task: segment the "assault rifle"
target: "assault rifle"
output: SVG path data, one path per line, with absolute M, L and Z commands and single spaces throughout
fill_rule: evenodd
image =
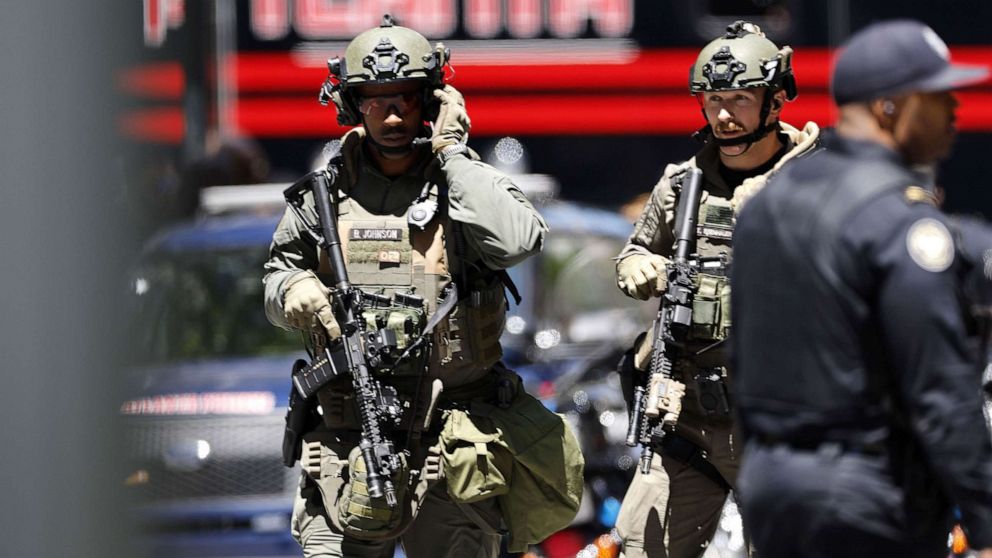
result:
M 363 311 L 364 307 L 391 302 L 385 296 L 365 294 L 350 283 L 342 251 L 335 212 L 329 194 L 329 185 L 334 183 L 336 170 L 333 164 L 326 169 L 311 172 L 285 190 L 284 195 L 291 209 L 309 230 L 328 257 L 333 283 L 331 290 L 333 314 L 343 332 L 339 339 L 322 343 L 322 350 L 308 366 L 294 367 L 293 380 L 296 393 L 300 396 L 295 402 L 312 401 L 316 392 L 333 378 L 346 374 L 350 376 L 362 431 L 359 445 L 366 468 L 369 495 L 373 498 L 384 498 L 391 508 L 397 505 L 396 491 L 391 479 L 401 466 L 401 460 L 385 430 L 398 425 L 402 412 L 395 388 L 383 384 L 372 376 L 372 371 L 378 367 L 385 355 L 396 348 L 396 336 L 388 329 L 367 330 Z M 304 198 L 307 191 L 312 194 L 317 214 L 316 224 L 303 213 Z M 284 453 L 289 445 L 298 457 L 300 440 L 284 440 Z M 287 438 L 291 433 L 290 423 L 298 424 L 287 414 Z
M 678 358 L 692 322 L 694 283 L 697 274 L 698 260 L 695 254 L 696 236 L 696 224 L 702 189 L 702 170 L 689 169 L 684 179 L 676 212 L 675 235 L 675 253 L 666 270 L 667 282 L 653 327 L 654 335 L 650 368 L 645 384 L 635 386 L 632 412 L 629 420 L 626 444 L 631 447 L 642 445 L 640 471 L 648 475 L 653 454 L 653 445 L 658 442 L 673 428 L 679 417 L 686 385 L 672 377 L 672 365 Z

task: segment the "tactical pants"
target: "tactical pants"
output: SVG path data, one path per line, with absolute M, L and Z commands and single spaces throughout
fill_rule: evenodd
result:
M 808 451 L 779 446 L 747 444 L 739 483 L 739 492 L 745 525 L 761 558 L 928 558 L 947 556 L 947 535 L 951 527 L 946 507 L 938 503 L 930 507 L 934 513 L 932 520 L 911 526 L 907 522 L 905 493 L 893 482 L 884 458 L 846 452 L 827 446 Z
M 466 557 L 494 558 L 498 555 L 500 536 L 497 530 L 502 521 L 496 498 L 465 506 L 452 502 L 447 494 L 447 487 L 443 480 L 435 482 L 427 489 L 418 514 L 407 530 L 398 538 L 409 558 Z M 366 541 L 345 535 L 328 514 L 335 511 L 333 503 L 326 506 L 316 482 L 304 472 L 295 501 L 291 524 L 293 537 L 301 544 L 305 558 L 355 557 L 366 558 L 393 558 L 397 539 Z M 323 459 L 322 468 L 339 468 L 345 464 L 352 444 L 327 443 L 327 453 Z M 323 479 L 325 493 L 340 495 L 346 481 L 339 476 Z
M 695 468 L 679 460 L 660 455 L 656 452 L 652 460 L 650 474 L 646 475 L 636 472 L 622 503 L 616 526 L 623 541 L 623 556 L 627 558 L 694 558 L 702 555 L 714 536 L 729 491 Z M 708 460 L 732 487 L 735 481 L 739 464 L 739 457 L 736 452 L 732 421 L 728 417 L 708 418 L 696 402 L 694 389 L 690 386 L 684 401 L 684 410 L 677 429 L 706 450 Z

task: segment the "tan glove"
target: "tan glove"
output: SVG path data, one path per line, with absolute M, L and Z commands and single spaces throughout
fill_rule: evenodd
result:
M 634 254 L 626 257 L 617 264 L 617 281 L 620 289 L 629 296 L 643 300 L 660 295 L 664 290 L 667 282 L 666 269 L 667 259 L 659 255 L 654 254 L 648 255 Z
M 445 85 L 443 89 L 435 90 L 434 95 L 441 103 L 438 116 L 435 122 L 431 141 L 433 153 L 438 153 L 447 146 L 466 143 L 471 125 L 470 120 L 465 108 L 463 95 L 450 85 Z
M 284 316 L 289 324 L 293 327 L 305 330 L 313 328 L 318 320 L 333 340 L 341 335 L 341 331 L 334 317 L 330 303 L 330 290 L 324 286 L 312 271 L 304 271 L 295 275 L 288 280 L 285 288 L 284 303 Z

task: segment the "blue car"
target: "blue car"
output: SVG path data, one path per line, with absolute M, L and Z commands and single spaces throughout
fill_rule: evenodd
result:
M 140 361 L 130 370 L 131 397 L 120 407 L 128 425 L 131 472 L 125 482 L 136 500 L 143 525 L 143 541 L 150 557 L 299 556 L 299 546 L 288 534 L 292 498 L 300 473 L 281 465 L 281 444 L 291 365 L 302 353 L 299 336 L 269 325 L 262 310 L 262 267 L 278 216 L 276 212 L 209 217 L 164 231 L 149 242 L 131 278 Z
M 279 203 L 202 218 L 168 229 L 149 241 L 130 279 L 140 360 L 132 366 L 130 396 L 120 409 L 128 424 L 131 471 L 125 483 L 134 496 L 143 526 L 143 541 L 151 557 L 300 556 L 299 546 L 289 536 L 291 508 L 300 470 L 283 467 L 280 454 L 291 364 L 303 356 L 300 334 L 274 328 L 264 317 L 261 279 L 271 235 L 282 212 Z M 618 252 L 632 225 L 615 213 L 560 201 L 547 201 L 540 207 L 551 228 L 542 253 L 510 271 L 524 298 L 520 306 L 511 305 L 504 342 L 506 363 L 520 372 L 532 392 L 540 396 L 548 406 L 566 413 L 570 387 L 583 380 L 574 376 L 591 361 L 609 360 L 650 320 L 651 308 L 625 297 L 616 290 L 612 257 Z M 622 401 L 611 400 L 608 406 L 623 414 Z

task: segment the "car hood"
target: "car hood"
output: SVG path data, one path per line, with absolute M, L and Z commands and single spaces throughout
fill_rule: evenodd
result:
M 145 397 L 183 393 L 244 392 L 272 392 L 281 396 L 287 394 L 291 384 L 290 373 L 293 361 L 306 355 L 302 353 L 260 357 L 247 357 L 182 361 L 166 364 L 135 367 L 129 371 L 128 397 Z

